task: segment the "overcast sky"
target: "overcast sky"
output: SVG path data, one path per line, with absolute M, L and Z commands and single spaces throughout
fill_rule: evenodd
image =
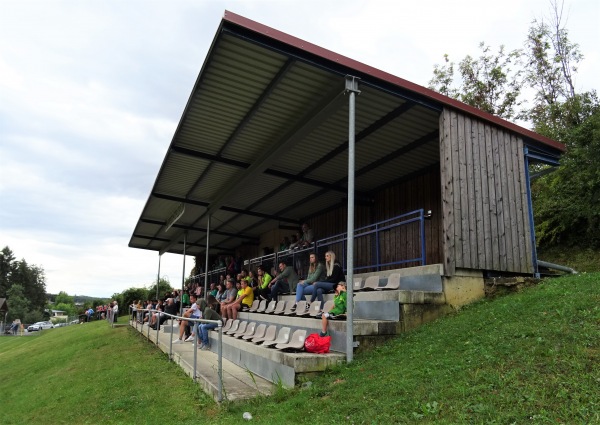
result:
M 504 44 L 508 50 L 522 47 L 531 20 L 549 15 L 548 0 L 490 2 L 461 0 L 383 1 L 276 0 L 202 1 L 54 1 L 0 0 L 0 247 L 9 246 L 17 258 L 42 267 L 46 273 L 47 292 L 107 297 L 130 287 L 150 286 L 157 276 L 158 260 L 157 252 L 128 248 L 128 244 L 225 9 L 424 86 L 428 85 L 434 64 L 442 62 L 444 52 L 457 62 L 467 54 L 478 54 L 477 46 L 482 40 L 494 47 Z M 567 3 L 570 40 L 578 43 L 585 57 L 575 81 L 579 90 L 593 90 L 600 74 L 600 8 L 598 0 L 571 0 Z M 181 284 L 184 257 L 167 253 L 161 261 L 161 272 L 175 287 Z M 193 268 L 193 260 L 187 257 L 185 275 Z

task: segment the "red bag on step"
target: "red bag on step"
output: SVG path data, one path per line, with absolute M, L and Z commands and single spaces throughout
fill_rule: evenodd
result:
M 320 335 L 315 333 L 308 335 L 305 341 L 305 351 L 313 353 L 328 353 L 330 349 L 331 341 L 331 336 L 327 336 L 323 337 L 319 336 Z

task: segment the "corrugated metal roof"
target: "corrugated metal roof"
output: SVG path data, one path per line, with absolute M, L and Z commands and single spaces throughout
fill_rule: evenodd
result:
M 179 253 L 183 252 L 183 233 L 187 232 L 187 255 L 199 255 L 205 252 L 206 226 L 211 215 L 211 252 L 232 250 L 243 243 L 258 243 L 260 235 L 281 225 L 299 224 L 303 219 L 345 202 L 347 174 L 348 102 L 343 90 L 345 75 L 361 77 L 356 107 L 356 187 L 358 199 L 369 199 L 376 188 L 439 163 L 439 113 L 444 106 L 453 107 L 516 132 L 533 141 L 557 150 L 563 149 L 560 144 L 424 88 L 226 11 L 146 203 L 129 243 L 130 247 Z M 169 230 L 165 231 L 170 219 L 183 202 L 186 211 Z

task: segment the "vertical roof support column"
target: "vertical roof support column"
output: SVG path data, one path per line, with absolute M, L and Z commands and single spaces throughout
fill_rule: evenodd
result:
M 207 218 L 206 239 L 206 243 L 205 266 L 205 275 L 204 294 L 204 298 L 207 299 L 208 283 L 209 258 L 209 253 L 210 229 L 211 215 L 209 214 Z
M 357 93 L 359 94 L 357 77 L 347 75 L 345 83 L 345 92 L 349 94 L 349 111 L 348 134 L 348 179 L 347 234 L 347 257 L 346 261 L 347 273 L 347 318 L 346 341 L 346 351 L 347 363 L 352 362 L 354 345 L 353 336 L 353 267 L 354 245 L 354 203 L 355 181 L 355 98 Z
M 157 280 L 156 297 L 157 302 L 159 298 L 159 291 L 160 273 L 161 259 L 161 255 L 159 251 L 158 271 L 157 276 Z
M 183 295 L 185 279 L 185 260 L 186 252 L 187 236 L 187 232 L 184 232 L 183 247 L 183 261 L 182 280 L 181 287 L 182 293 L 182 297 Z M 183 310 L 183 302 L 181 302 L 180 305 L 180 315 L 182 314 Z

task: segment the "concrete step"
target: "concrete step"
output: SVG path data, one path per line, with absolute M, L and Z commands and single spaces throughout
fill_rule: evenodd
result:
M 217 342 L 213 341 L 212 351 L 197 350 L 196 363 L 196 377 L 194 378 L 194 342 L 171 344 L 172 339 L 177 337 L 176 327 L 173 333 L 162 330 L 157 332 L 151 329 L 148 333 L 148 325 L 136 325 L 132 323 L 133 327 L 152 342 L 156 344 L 158 335 L 158 347 L 164 352 L 170 355 L 172 360 L 180 366 L 186 374 L 193 378 L 200 384 L 205 392 L 211 395 L 218 402 L 218 392 L 219 382 L 218 367 Z M 248 369 L 231 362 L 224 357 L 222 361 L 223 378 L 222 382 L 223 386 L 222 393 L 223 399 L 231 401 L 254 398 L 258 395 L 271 395 L 274 389 L 273 383 L 265 379 L 250 373 Z

